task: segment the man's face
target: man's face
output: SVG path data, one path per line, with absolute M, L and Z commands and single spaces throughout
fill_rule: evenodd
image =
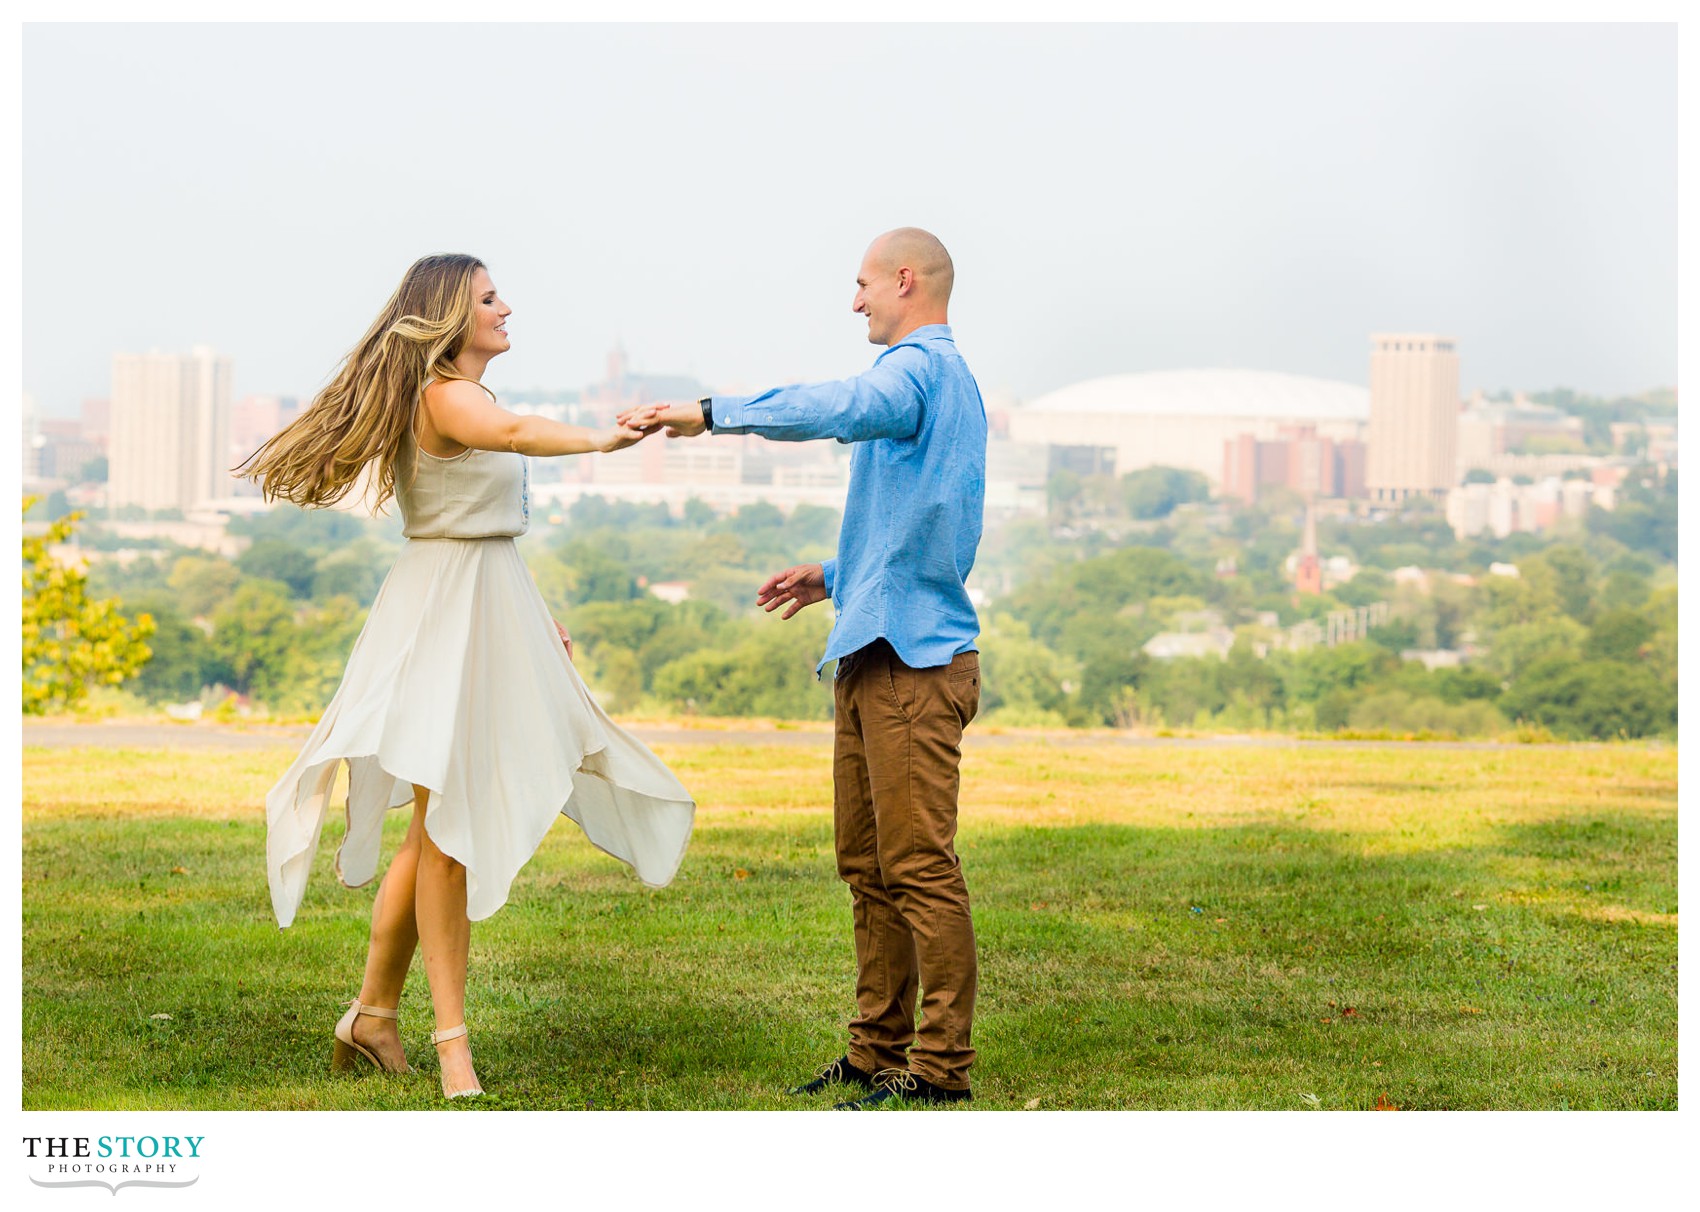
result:
M 868 342 L 878 345 L 889 345 L 902 317 L 904 301 L 898 294 L 900 282 L 898 270 L 887 263 L 877 243 L 865 253 L 857 278 L 858 289 L 853 300 L 853 311 L 868 317 Z

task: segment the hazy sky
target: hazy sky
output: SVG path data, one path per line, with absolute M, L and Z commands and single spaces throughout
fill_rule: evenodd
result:
M 721 389 L 854 374 L 872 361 L 863 321 L 849 312 L 855 271 L 869 237 L 898 224 L 925 225 L 945 240 L 959 267 L 952 325 L 984 389 L 1030 397 L 1098 374 L 1196 367 L 1267 369 L 1364 382 L 1371 330 L 1436 330 L 1459 338 L 1464 386 L 1633 391 L 1675 383 L 1675 34 L 1671 25 L 934 26 L 28 25 L 24 38 L 24 385 L 52 415 L 109 392 L 112 352 L 209 344 L 234 357 L 236 393 L 311 394 L 355 341 L 414 256 L 449 249 L 483 256 L 511 307 L 514 348 L 490 367 L 491 385 L 577 387 L 601 377 L 608 348 L 620 338 L 640 371 L 692 374 Z

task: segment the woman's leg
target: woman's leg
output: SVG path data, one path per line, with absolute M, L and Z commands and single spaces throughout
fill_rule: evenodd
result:
M 443 853 L 421 827 L 421 842 L 415 899 L 418 929 L 437 1030 L 445 1030 L 463 1023 L 470 927 L 466 912 L 466 873 L 463 864 Z M 465 1035 L 438 1045 L 444 1092 L 476 1090 L 479 1086 Z M 419 821 L 423 822 L 424 789 L 416 788 Z
M 362 1004 L 380 1008 L 397 1008 L 418 939 L 415 906 L 416 874 L 421 850 L 425 804 L 416 787 L 415 811 L 406 836 L 383 878 L 374 903 L 365 972 L 358 997 Z M 405 1063 L 397 1021 L 360 1014 L 351 1027 L 355 1040 L 392 1065 Z

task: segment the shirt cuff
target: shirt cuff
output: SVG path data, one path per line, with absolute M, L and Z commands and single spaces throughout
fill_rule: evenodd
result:
M 821 565 L 823 573 L 824 587 L 829 597 L 833 594 L 836 570 L 836 558 L 830 558 L 823 561 Z
M 716 434 L 750 432 L 744 413 L 745 407 L 755 396 L 731 396 L 713 395 L 707 398 L 711 401 L 713 420 L 712 432 Z

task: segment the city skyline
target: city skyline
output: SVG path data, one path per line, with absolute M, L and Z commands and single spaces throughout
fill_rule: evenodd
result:
M 1570 387 L 1597 395 L 1675 386 L 1674 32 L 1671 26 L 541 27 L 452 27 L 490 87 L 428 120 L 403 121 L 393 105 L 410 42 L 441 37 L 441 26 L 50 26 L 25 28 L 24 387 L 51 417 L 108 394 L 111 354 L 212 344 L 235 361 L 235 394 L 311 395 L 418 253 L 461 245 L 485 257 L 514 312 L 514 349 L 490 367 L 495 390 L 588 385 L 616 341 L 642 370 L 691 376 L 720 391 L 859 373 L 876 355 L 849 306 L 856 263 L 870 235 L 907 221 L 937 229 L 959 262 L 953 321 L 987 391 L 1027 398 L 1105 374 L 1227 367 L 1367 382 L 1367 331 L 1447 331 L 1461 341 L 1463 389 Z M 868 68 L 921 36 L 951 42 L 936 78 L 913 80 L 923 157 L 909 157 L 870 95 L 894 86 L 891 68 Z M 442 140 L 477 152 L 477 170 L 435 186 L 421 183 Z M 309 74 L 344 81 L 330 98 L 298 86 Z M 145 130 L 194 132 L 161 150 Z

